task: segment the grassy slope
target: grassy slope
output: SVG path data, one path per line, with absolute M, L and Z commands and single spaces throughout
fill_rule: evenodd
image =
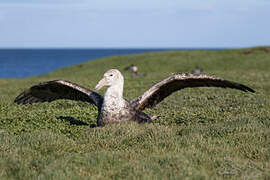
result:
M 112 57 L 88 62 L 68 68 L 58 70 L 47 75 L 22 79 L 0 79 L 0 179 L 54 179 L 108 179 L 177 179 L 181 178 L 196 179 L 203 178 L 207 179 L 226 178 L 238 179 L 243 178 L 270 178 L 270 81 L 270 48 L 256 48 L 252 49 L 217 51 L 176 51 Z M 230 89 L 208 88 L 186 89 L 172 95 L 155 108 L 146 111 L 151 114 L 158 114 L 163 117 L 150 124 L 140 125 L 132 122 L 112 125 L 101 128 L 90 128 L 89 124 L 95 124 L 97 112 L 95 107 L 82 103 L 67 101 L 59 101 L 51 103 L 36 104 L 31 106 L 19 106 L 12 103 L 16 95 L 30 86 L 39 82 L 55 79 L 67 79 L 92 89 L 107 69 L 118 68 L 123 72 L 126 80 L 124 94 L 126 98 L 131 99 L 141 94 L 154 83 L 175 72 L 189 72 L 197 65 L 201 66 L 207 74 L 212 74 L 248 85 L 257 91 L 256 94 L 244 93 Z M 147 72 L 147 76 L 133 79 L 123 68 L 132 63 L 138 65 L 140 72 Z

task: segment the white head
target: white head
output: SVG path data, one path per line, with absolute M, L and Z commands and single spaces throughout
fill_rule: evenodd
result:
M 138 67 L 134 65 L 134 66 L 131 67 L 132 72 L 136 73 L 138 71 Z
M 103 78 L 99 81 L 95 88 L 97 89 L 95 90 L 100 90 L 102 87 L 107 86 L 123 86 L 124 80 L 124 79 L 120 71 L 116 69 L 113 69 L 109 70 L 105 73 Z

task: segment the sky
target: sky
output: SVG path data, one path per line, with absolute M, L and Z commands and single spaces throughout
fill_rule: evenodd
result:
M 0 48 L 204 48 L 227 47 L 246 47 L 270 45 L 270 0 L 155 0 L 0 0 Z

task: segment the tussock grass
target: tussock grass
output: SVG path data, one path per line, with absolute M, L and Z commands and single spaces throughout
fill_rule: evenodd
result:
M 118 56 L 95 60 L 40 76 L 21 79 L 0 79 L 0 179 L 167 179 L 270 179 L 270 70 L 270 47 L 258 47 L 258 48 L 218 51 L 174 51 Z M 102 128 L 93 128 L 96 121 L 97 109 L 85 103 L 60 100 L 55 102 L 21 106 L 14 104 L 13 100 L 19 93 L 32 85 L 42 81 L 57 79 L 66 79 L 92 89 L 106 70 L 113 68 L 119 69 L 124 73 L 125 81 L 124 97 L 131 99 L 141 94 L 153 84 L 176 72 L 190 72 L 197 65 L 204 69 L 204 74 L 214 74 L 220 77 L 245 84 L 256 90 L 255 94 L 245 93 L 230 89 L 210 88 L 185 89 L 174 94 L 152 109 L 145 112 L 162 117 L 150 124 L 141 125 L 131 122 L 109 125 Z M 145 77 L 132 78 L 128 72 L 124 72 L 123 67 L 132 64 L 136 64 L 141 72 L 148 73 Z

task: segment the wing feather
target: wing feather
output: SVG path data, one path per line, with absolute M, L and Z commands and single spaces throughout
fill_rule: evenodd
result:
M 49 102 L 61 99 L 67 99 L 71 100 L 87 102 L 95 105 L 99 107 L 101 107 L 103 101 L 103 97 L 97 93 L 88 89 L 71 82 L 63 80 L 53 80 L 55 81 L 51 81 L 43 82 L 39 84 L 35 85 L 28 89 L 23 92 L 15 98 L 14 102 L 18 104 L 30 104 L 38 102 Z
M 142 94 L 142 95 L 135 99 L 131 101 L 132 106 L 138 111 L 142 111 L 146 108 L 150 108 L 155 106 L 165 98 L 172 94 L 172 93 L 185 88 L 204 87 L 212 87 L 231 88 L 240 90 L 246 92 L 255 92 L 254 90 L 244 85 L 213 76 L 201 75 L 197 76 L 190 74 L 175 74 L 171 76 L 156 84 Z

